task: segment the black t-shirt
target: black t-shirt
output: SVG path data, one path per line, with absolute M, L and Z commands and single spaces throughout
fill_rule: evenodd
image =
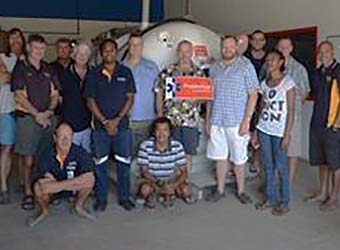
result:
M 86 101 L 83 95 L 84 84 L 74 68 L 74 64 L 71 64 L 68 68 L 59 74 L 59 79 L 61 86 L 61 94 L 62 98 L 61 111 L 61 117 L 62 121 L 68 123 L 72 128 L 76 132 L 82 131 L 90 126 L 91 118 L 91 114 L 86 105 Z
M 332 84 L 334 79 L 336 79 L 340 89 L 340 65 L 335 59 L 334 62 L 327 68 L 323 66 L 319 67 L 317 71 L 315 81 L 312 85 L 312 95 L 315 99 L 312 118 L 311 125 L 315 127 L 320 127 L 324 128 L 327 127 L 328 116 L 329 114 L 330 99 Z

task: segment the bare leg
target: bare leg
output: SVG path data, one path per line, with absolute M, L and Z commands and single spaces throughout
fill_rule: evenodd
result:
M 192 170 L 192 155 L 186 155 L 187 165 L 187 171 L 189 178 Z
M 225 187 L 225 181 L 226 173 L 229 171 L 230 167 L 230 163 L 226 160 L 217 160 L 216 165 L 217 183 L 217 189 L 220 194 L 224 193 Z
M 11 167 L 11 146 L 2 146 L 1 148 L 0 163 L 0 167 L 1 185 L 1 191 L 6 192 L 8 189 L 7 184 L 7 180 Z
M 25 173 L 24 175 L 25 165 L 24 156 L 20 155 L 18 155 L 18 167 L 19 181 L 19 185 L 22 187 L 24 187 L 25 183 Z
M 48 214 L 49 196 L 48 194 L 44 194 L 41 187 L 41 182 L 39 181 L 37 181 L 34 186 L 34 191 L 36 199 L 38 206 L 37 216 L 33 218 L 30 219 L 28 223 L 28 226 L 33 227 L 37 225 L 43 221 L 46 217 Z
M 33 167 L 33 156 L 26 156 L 22 157 L 24 158 L 24 179 L 25 191 L 25 195 L 32 195 L 32 193 L 30 179 Z
M 289 172 L 290 184 L 292 185 L 294 181 L 296 173 L 297 164 L 298 162 L 298 158 L 296 157 L 290 157 L 288 158 Z
M 321 209 L 327 210 L 331 210 L 337 207 L 337 198 L 340 187 L 340 169 L 330 171 L 332 172 L 333 182 L 332 191 L 330 195 L 328 200 L 324 203 L 322 204 Z
M 324 166 L 321 166 L 319 169 L 320 187 L 320 192 L 317 194 L 307 198 L 306 201 L 309 202 L 323 202 L 327 199 L 328 189 L 329 170 L 328 167 Z
M 245 166 L 243 165 L 235 165 L 234 169 L 236 177 L 237 185 L 237 191 L 238 195 L 239 195 L 245 192 Z
M 79 190 L 77 194 L 77 198 L 75 206 L 75 212 L 81 217 L 85 218 L 86 219 L 93 220 L 97 219 L 95 217 L 85 210 L 85 204 L 88 197 L 92 190 L 92 188 L 85 188 L 80 190 Z

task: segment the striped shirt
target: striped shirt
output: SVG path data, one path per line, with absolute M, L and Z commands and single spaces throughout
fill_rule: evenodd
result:
M 156 143 L 155 138 L 151 137 L 146 140 L 142 142 L 139 148 L 138 154 L 137 163 L 140 167 L 147 169 L 152 176 L 158 180 L 168 180 L 174 177 L 176 169 L 186 164 L 186 160 L 185 153 L 184 149 L 181 143 L 175 140 L 170 139 L 168 147 L 165 151 L 161 152 L 156 147 Z
M 214 98 L 212 108 L 211 123 L 214 125 L 225 128 L 238 126 L 243 120 L 249 93 L 250 92 L 258 89 L 259 85 L 255 69 L 249 60 L 242 56 L 236 59 L 236 61 L 229 65 L 225 65 L 222 60 L 214 64 L 210 71 L 210 75 L 213 80 L 214 86 Z

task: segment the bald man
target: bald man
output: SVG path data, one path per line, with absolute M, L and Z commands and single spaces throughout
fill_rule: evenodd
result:
M 36 201 L 38 205 L 38 211 L 37 216 L 29 221 L 28 225 L 32 227 L 43 221 L 48 214 L 48 206 L 52 195 L 57 195 L 66 198 L 74 196 L 75 198 L 74 211 L 80 216 L 89 219 L 93 219 L 95 218 L 84 209 L 85 203 L 89 195 L 93 188 L 95 179 L 93 174 L 94 164 L 90 155 L 82 148 L 72 143 L 73 139 L 73 130 L 68 124 L 63 123 L 57 127 L 54 137 L 54 146 L 46 151 L 38 160 L 36 177 L 33 186 Z

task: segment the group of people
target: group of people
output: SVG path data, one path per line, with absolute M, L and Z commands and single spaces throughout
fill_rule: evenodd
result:
M 271 208 L 274 215 L 285 215 L 289 210 L 290 185 L 293 181 L 298 158 L 301 154 L 302 142 L 302 107 L 311 89 L 315 101 L 310 133 L 310 164 L 320 167 L 320 194 L 306 198 L 310 202 L 319 201 L 323 210 L 335 209 L 337 202 L 337 195 L 340 183 L 340 103 L 339 99 L 340 83 L 340 66 L 335 58 L 333 45 L 327 41 L 322 42 L 317 49 L 321 65 L 317 71 L 316 81 L 310 85 L 305 67 L 292 56 L 294 45 L 289 37 L 280 38 L 275 49 L 266 52 L 266 35 L 258 29 L 249 36 L 249 49 L 247 35 L 226 36 L 221 39 L 221 59 L 212 65 L 208 74 L 193 63 L 193 44 L 186 39 L 177 44 L 177 62 L 162 70 L 153 62 L 143 57 L 143 39 L 139 33 L 132 33 L 128 42 L 128 54 L 121 62 L 117 60 L 118 44 L 112 39 L 105 39 L 99 46 L 102 64 L 92 67 L 89 62 L 93 49 L 89 43 L 80 40 L 73 48 L 68 38 L 61 38 L 56 42 L 57 58 L 52 64 L 44 61 L 46 41 L 41 35 L 36 34 L 28 36 L 27 45 L 21 29 L 14 28 L 8 32 L 8 47 L 6 53 L 0 54 L 0 138 L 1 150 L 0 173 L 1 181 L 0 204 L 7 204 L 11 201 L 7 181 L 11 169 L 13 152 L 17 154 L 19 178 L 24 194 L 21 206 L 24 210 L 38 209 L 37 215 L 29 222 L 32 227 L 47 217 L 49 205 L 57 203 L 62 199 L 74 200 L 74 212 L 83 217 L 93 219 L 93 215 L 85 209 L 86 199 L 94 192 L 93 210 L 102 212 L 107 208 L 109 185 L 108 179 L 109 159 L 114 163 L 117 175 L 116 185 L 118 205 L 129 211 L 136 206 L 130 190 L 130 168 L 132 160 L 136 158 L 140 171 L 136 196 L 141 199 L 146 208 L 154 208 L 159 200 L 166 207 L 173 206 L 174 198 L 179 198 L 190 205 L 196 201 L 191 188 L 190 174 L 193 167 L 192 156 L 196 154 L 200 136 L 199 123 L 205 106 L 205 131 L 208 136 L 207 157 L 216 161 L 217 188 L 207 199 L 212 202 L 217 202 L 225 196 L 225 176 L 232 169 L 235 174 L 237 186 L 236 196 L 242 204 L 252 203 L 252 198 L 245 192 L 245 166 L 251 149 L 253 171 L 264 170 L 265 182 L 265 199 L 255 204 L 257 209 Z M 214 100 L 182 100 L 166 97 L 167 79 L 180 76 L 211 77 L 214 91 Z M 333 187 L 329 193 L 329 183 Z

